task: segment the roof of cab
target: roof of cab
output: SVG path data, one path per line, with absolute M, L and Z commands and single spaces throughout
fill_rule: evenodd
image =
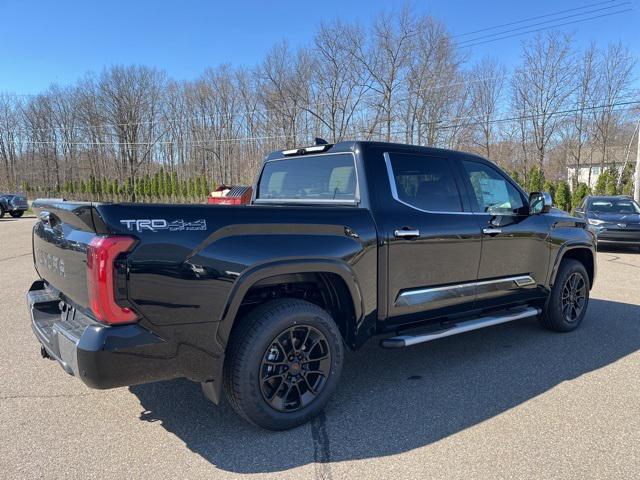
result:
M 353 152 L 359 149 L 364 150 L 372 148 L 387 148 L 391 150 L 398 150 L 413 151 L 428 154 L 444 154 L 457 153 L 469 155 L 483 159 L 474 154 L 452 150 L 408 144 L 374 141 L 360 141 L 350 140 L 348 141 L 342 141 L 332 145 L 325 151 L 317 154 L 332 153 Z M 284 149 L 271 152 L 266 156 L 265 161 L 283 158 L 288 158 L 283 153 Z M 299 147 L 304 149 L 304 146 Z

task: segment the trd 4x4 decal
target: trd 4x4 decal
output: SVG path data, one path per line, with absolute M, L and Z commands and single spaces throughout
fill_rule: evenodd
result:
M 121 224 L 125 225 L 128 230 L 141 232 L 146 230 L 147 231 L 155 232 L 168 230 L 169 231 L 199 231 L 206 230 L 206 220 L 201 219 L 190 221 L 186 221 L 183 219 L 168 221 L 164 219 L 125 219 L 120 221 Z

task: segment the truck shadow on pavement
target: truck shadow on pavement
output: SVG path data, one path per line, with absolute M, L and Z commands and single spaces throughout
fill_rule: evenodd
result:
M 334 462 L 393 455 L 422 447 L 496 416 L 541 394 L 561 383 L 606 366 L 640 349 L 640 306 L 592 298 L 584 323 L 576 332 L 557 334 L 542 329 L 534 319 L 511 323 L 448 338 L 403 350 L 386 350 L 379 347 L 375 338 L 361 350 L 348 355 L 341 382 L 326 411 L 310 424 L 285 432 L 267 432 L 248 425 L 235 414 L 225 401 L 218 409 L 205 399 L 196 383 L 180 380 L 130 387 L 144 409 L 140 417 L 143 421 L 160 422 L 164 428 L 184 441 L 187 447 L 220 469 L 238 473 L 276 472 L 315 462 L 317 470 Z

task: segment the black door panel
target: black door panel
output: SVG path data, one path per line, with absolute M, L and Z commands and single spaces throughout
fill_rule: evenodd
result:
M 505 176 L 488 162 L 471 160 L 463 160 L 460 165 L 475 213 L 475 218 L 482 236 L 482 256 L 478 272 L 478 282 L 487 282 L 488 288 L 477 290 L 477 308 L 525 301 L 542 295 L 541 287 L 545 282 L 550 251 L 547 241 L 549 226 L 543 215 L 529 215 L 526 199 L 520 190 Z M 508 280 L 520 276 L 530 277 L 532 282 L 517 282 Z M 504 278 L 508 281 L 495 282 Z
M 475 297 L 475 286 L 471 285 L 476 281 L 481 249 L 481 237 L 475 217 L 466 207 L 460 195 L 459 177 L 449 158 L 432 156 L 397 153 L 386 153 L 385 157 L 392 201 L 385 205 L 384 223 L 383 229 L 388 243 L 388 315 L 392 322 L 400 317 L 403 322 L 411 319 L 406 316 L 413 316 L 417 319 L 462 311 L 472 308 Z

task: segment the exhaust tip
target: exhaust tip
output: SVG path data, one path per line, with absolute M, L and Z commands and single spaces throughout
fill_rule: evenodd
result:
M 45 348 L 42 345 L 40 351 L 42 358 L 47 359 L 52 359 L 52 358 Z

